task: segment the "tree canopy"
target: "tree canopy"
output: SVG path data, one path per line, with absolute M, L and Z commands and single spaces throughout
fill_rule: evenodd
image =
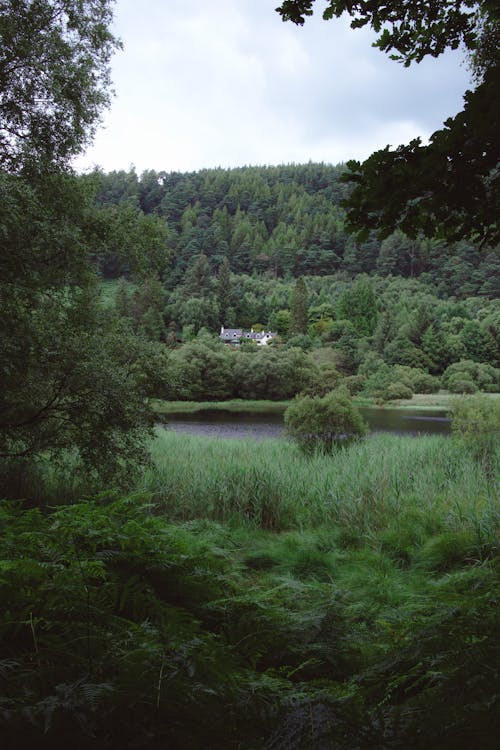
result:
M 9 171 L 18 171 L 27 165 L 53 169 L 66 164 L 68 159 L 81 151 L 91 138 L 103 107 L 109 101 L 109 61 L 114 50 L 119 44 L 109 30 L 112 14 L 110 0 L 3 0 L 0 6 L 0 168 Z
M 352 17 L 351 27 L 355 29 L 369 25 L 380 35 L 374 45 L 386 53 L 394 50 L 392 58 L 403 62 L 407 67 L 412 61 L 419 62 L 427 55 L 438 56 L 448 48 L 456 49 L 462 42 L 469 49 L 475 48 L 477 43 L 478 4 L 488 11 L 493 10 L 493 3 L 485 2 L 479 4 L 474 0 L 466 0 L 462 3 L 455 0 L 392 0 L 383 4 L 369 0 L 328 0 L 327 6 L 323 13 L 324 20 L 342 16 L 345 12 Z M 285 0 L 277 10 L 285 21 L 289 20 L 299 25 L 303 25 L 306 17 L 312 15 L 315 0 Z
M 500 129 L 500 97 L 499 72 L 497 67 L 486 71 L 484 80 L 475 91 L 466 93 L 464 110 L 445 122 L 445 127 L 431 135 L 429 146 L 422 146 L 420 137 L 391 151 L 389 146 L 371 155 L 362 165 L 356 161 L 349 161 L 346 179 L 355 183 L 355 188 L 347 203 L 349 227 L 354 230 L 362 228 L 380 230 L 383 236 L 387 236 L 397 227 L 413 237 L 420 232 L 430 236 L 434 234 L 453 241 L 468 237 L 480 243 L 497 244 L 500 240 L 500 227 L 498 223 L 500 212 L 500 172 L 498 168 L 500 157 L 499 135 Z
M 500 120 L 500 74 L 499 59 L 500 16 L 497 4 L 486 0 L 482 2 L 447 0 L 422 1 L 398 0 L 381 4 L 369 0 L 357 2 L 330 0 L 322 16 L 328 19 L 347 13 L 352 17 L 351 26 L 357 28 L 370 25 L 379 35 L 374 45 L 407 66 L 429 55 L 436 57 L 448 49 L 456 49 L 461 45 L 467 50 L 478 87 L 466 93 L 464 110 L 445 122 L 445 127 L 431 135 L 429 146 L 422 146 L 420 139 L 415 139 L 408 145 L 376 152 L 362 164 L 350 161 L 345 179 L 354 183 L 354 189 L 346 204 L 350 229 L 364 231 L 375 228 L 384 237 L 399 227 L 414 237 L 420 232 L 437 234 L 449 240 L 467 237 L 490 245 L 500 242 L 498 184 L 499 178 L 500 148 L 498 135 Z M 277 10 L 284 19 L 300 25 L 313 13 L 314 0 L 285 0 Z
M 144 426 L 150 421 L 145 406 L 147 379 L 137 364 L 143 353 L 138 339 L 99 302 L 92 259 L 106 250 L 127 223 L 130 252 L 135 255 L 149 243 L 153 250 L 165 247 L 165 231 L 147 216 L 139 230 L 134 226 L 140 218 L 132 211 L 111 223 L 112 211 L 94 206 L 91 182 L 77 179 L 69 170 L 71 159 L 89 141 L 103 107 L 108 103 L 109 59 L 117 43 L 109 30 L 112 3 L 108 0 L 9 0 L 0 4 L 0 305 L 0 455 L 2 480 L 16 469 L 16 462 L 37 460 L 42 454 L 59 454 L 69 448 L 87 468 L 102 476 L 116 476 L 143 455 Z

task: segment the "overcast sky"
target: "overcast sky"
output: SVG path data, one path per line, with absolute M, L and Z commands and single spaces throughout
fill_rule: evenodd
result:
M 371 46 L 374 36 L 370 30 L 350 30 L 349 19 L 323 21 L 318 11 L 301 28 L 284 22 L 274 10 L 277 0 L 116 0 L 114 29 L 125 47 L 114 56 L 112 74 L 116 95 L 92 146 L 74 165 L 81 171 L 98 165 L 107 171 L 135 166 L 136 170 L 192 171 L 207 167 L 299 163 L 311 160 L 335 164 L 351 158 L 364 159 L 375 149 L 406 142 L 417 135 L 425 139 L 447 118 L 462 109 L 462 95 L 471 82 L 460 51 L 407 69 Z M 320 12 L 324 4 L 316 0 Z

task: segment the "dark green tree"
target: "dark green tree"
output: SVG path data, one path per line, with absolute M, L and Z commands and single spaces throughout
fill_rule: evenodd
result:
M 497 243 L 500 237 L 499 173 L 500 81 L 500 13 L 498 4 L 488 0 L 476 1 L 434 0 L 430 2 L 415 2 L 411 0 L 391 0 L 381 5 L 367 0 L 352 2 L 329 0 L 322 17 L 329 19 L 346 13 L 352 17 L 351 26 L 357 28 L 369 25 L 380 35 L 374 45 L 407 66 L 429 55 L 436 57 L 449 48 L 456 49 L 461 43 L 468 50 L 479 86 L 466 94 L 464 111 L 446 121 L 445 127 L 431 136 L 429 145 L 423 147 L 419 138 L 406 146 L 378 151 L 362 164 L 354 161 L 348 163 L 346 179 L 354 183 L 354 189 L 346 203 L 350 228 L 357 230 L 375 229 L 386 236 L 399 227 L 411 237 L 420 232 L 430 236 L 437 232 L 448 239 L 475 238 L 484 243 Z M 313 11 L 314 0 L 285 0 L 277 10 L 284 19 L 301 25 Z
M 296 281 L 291 300 L 291 325 L 290 332 L 293 334 L 305 334 L 307 331 L 308 315 L 308 303 L 307 290 L 304 279 L 301 277 Z
M 4 0 L 0 6 L 0 168 L 12 172 L 27 169 L 38 171 L 63 166 L 88 143 L 97 125 L 102 108 L 108 103 L 109 64 L 112 53 L 119 44 L 109 30 L 112 14 L 110 0 Z
M 176 316 L 184 327 L 192 327 L 193 332 L 197 333 L 203 328 L 208 328 L 215 331 L 218 327 L 218 322 L 220 317 L 218 307 L 214 297 L 205 298 L 197 297 L 191 297 L 183 302 L 176 309 Z
M 438 56 L 448 48 L 456 49 L 463 42 L 469 49 L 476 49 L 478 41 L 478 22 L 477 9 L 479 4 L 488 18 L 494 10 L 494 3 L 486 2 L 478 3 L 473 0 L 467 0 L 458 4 L 453 0 L 433 0 L 426 2 L 407 0 L 390 0 L 382 5 L 368 0 L 358 0 L 354 2 L 347 0 L 328 0 L 322 17 L 326 20 L 348 13 L 352 18 L 351 28 L 361 28 L 369 24 L 380 35 L 374 45 L 385 52 L 392 52 L 391 57 L 402 62 L 407 66 L 414 62 L 419 62 L 427 55 Z M 313 14 L 314 0 L 285 0 L 277 10 L 285 21 L 289 20 L 300 25 L 304 23 L 305 17 Z
M 338 316 L 340 319 L 349 320 L 360 335 L 371 335 L 376 328 L 378 312 L 377 307 L 377 300 L 371 281 L 366 277 L 362 277 L 353 283 L 351 287 L 345 290 L 339 298 L 338 307 Z
M 227 325 L 226 319 L 228 310 L 233 304 L 233 290 L 231 276 L 230 265 L 228 259 L 224 258 L 220 266 L 217 281 L 217 300 L 219 309 L 220 321 L 221 325 Z
M 131 313 L 131 294 L 129 289 L 129 285 L 126 279 L 122 277 L 118 282 L 115 293 L 115 309 L 118 316 L 124 318 L 130 317 Z
M 285 309 L 278 309 L 272 313 L 269 319 L 269 328 L 273 331 L 278 333 L 280 337 L 285 338 L 289 337 L 291 326 L 291 314 L 289 310 Z
M 477 321 L 469 321 L 465 324 L 461 333 L 461 337 L 468 357 L 477 362 L 489 362 L 497 364 L 499 355 L 498 348 L 494 338 L 485 326 L 483 326 Z
M 96 247 L 94 255 L 94 261 L 100 273 L 106 278 L 116 278 L 122 275 L 138 279 L 157 274 L 163 278 L 171 257 L 172 252 L 169 246 L 169 233 L 165 220 L 154 214 L 144 214 L 141 209 L 128 202 L 123 202 L 116 205 L 98 206 L 92 215 L 92 224 L 88 227 L 87 234 L 96 236 Z M 95 181 L 91 178 L 89 189 L 94 187 Z
M 429 236 L 436 234 L 451 241 L 466 237 L 482 243 L 497 243 L 500 239 L 499 214 L 499 173 L 497 167 L 500 157 L 497 134 L 500 126 L 500 76 L 497 68 L 487 71 L 484 82 L 475 91 L 466 93 L 464 111 L 446 121 L 445 127 L 431 135 L 429 146 L 422 146 L 419 138 L 392 151 L 387 148 L 374 154 L 364 163 L 348 162 L 349 171 L 346 176 L 356 186 L 346 204 L 350 229 L 376 229 L 387 235 L 397 227 L 413 237 L 420 232 Z
M 338 357 L 335 362 L 336 367 L 345 374 L 354 374 L 359 364 L 359 349 L 358 351 L 359 334 L 350 320 L 343 319 L 333 321 L 323 336 L 324 342 L 331 342 Z
M 116 43 L 108 28 L 111 18 L 110 3 L 105 0 L 14 0 L 0 4 L 0 227 L 0 305 L 2 312 L 0 327 L 0 450 L 3 476 L 7 475 L 13 462 L 73 449 L 90 473 L 109 479 L 126 468 L 129 462 L 143 457 L 144 426 L 150 422 L 145 400 L 148 388 L 143 366 L 145 347 L 100 304 L 90 261 L 102 242 L 90 181 L 78 180 L 64 168 L 91 136 L 103 105 L 107 102 L 108 62 Z
M 141 346 L 100 304 L 97 291 L 88 265 L 89 251 L 84 233 L 93 210 L 92 199 L 82 191 L 82 184 L 70 176 L 52 175 L 33 188 L 20 177 L 0 174 L 0 189 L 5 199 L 1 202 L 0 221 L 3 230 L 1 264 L 0 304 L 2 311 L 0 326 L 1 357 L 0 372 L 0 454 L 3 459 L 31 459 L 43 452 L 55 452 L 74 447 L 87 464 L 107 475 L 128 455 L 139 455 L 134 447 L 143 425 L 149 422 L 144 400 L 148 387 L 140 375 Z
M 135 324 L 135 330 L 146 336 L 146 338 L 157 341 L 165 337 L 166 333 L 165 328 L 164 314 L 165 306 L 165 292 L 163 287 L 157 276 L 152 276 L 146 277 L 133 294 L 130 307 L 132 317 Z
M 183 283 L 183 292 L 185 299 L 189 299 L 193 297 L 206 298 L 212 293 L 214 287 L 211 271 L 210 264 L 207 256 L 203 254 L 199 254 L 193 258 L 186 272 Z
M 176 388 L 171 397 L 175 399 L 200 401 L 221 400 L 231 398 L 233 387 L 233 360 L 232 353 L 223 345 L 209 346 L 202 342 L 194 341 L 187 344 L 171 355 L 172 380 L 176 383 Z
M 314 377 L 315 369 L 305 353 L 297 349 L 291 349 L 287 351 L 277 350 L 269 346 L 260 347 L 254 352 L 238 352 L 234 366 L 234 391 L 240 398 L 255 399 L 267 399 L 276 400 L 290 398 L 309 386 Z
M 390 364 L 400 364 L 415 368 L 426 367 L 428 364 L 428 359 L 424 352 L 413 343 L 404 332 L 400 332 L 384 349 L 384 360 Z
M 380 250 L 377 261 L 377 271 L 383 275 L 394 275 L 413 276 L 417 265 L 418 249 L 418 242 L 405 236 L 400 230 L 397 230 L 388 237 L 385 238 L 381 244 Z

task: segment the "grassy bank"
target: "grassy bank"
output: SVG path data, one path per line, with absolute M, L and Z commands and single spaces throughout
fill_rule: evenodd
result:
M 257 412 L 282 413 L 290 403 L 290 400 L 275 401 L 265 400 L 254 400 L 232 399 L 225 401 L 193 402 L 194 401 L 166 401 L 156 400 L 152 402 L 152 406 L 155 412 L 159 414 L 186 413 L 193 413 L 206 410 L 217 411 L 230 411 L 235 413 L 242 412 Z
M 390 402 L 387 404 L 398 408 L 407 409 L 444 410 L 449 411 L 454 400 L 461 397 L 459 395 L 445 392 L 441 392 L 436 394 L 415 394 L 409 399 L 401 399 Z M 483 393 L 482 396 L 493 400 L 500 398 L 500 393 Z
M 354 397 L 355 403 L 360 407 L 369 407 L 375 409 L 399 409 L 421 411 L 449 411 L 453 400 L 458 397 L 454 394 L 446 393 L 440 393 L 438 394 L 414 394 L 411 398 L 390 400 L 382 402 L 370 397 L 359 395 Z
M 232 400 L 213 402 L 171 401 L 153 400 L 152 407 L 157 414 L 192 413 L 200 411 L 208 411 L 255 412 L 282 413 L 292 401 L 288 400 L 276 401 L 232 399 Z M 359 406 L 382 409 L 387 408 L 395 408 L 408 410 L 449 411 L 453 400 L 457 398 L 457 394 L 443 393 L 436 394 L 415 394 L 409 399 L 401 399 L 387 402 L 383 404 L 377 403 L 371 398 L 360 396 L 354 398 L 355 403 Z M 500 394 L 484 394 L 487 398 L 496 399 L 500 398 Z

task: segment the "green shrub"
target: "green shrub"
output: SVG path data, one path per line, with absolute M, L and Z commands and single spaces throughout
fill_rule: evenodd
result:
M 355 395 L 359 393 L 363 390 L 366 380 L 365 376 L 361 374 L 354 375 L 348 376 L 343 379 L 342 384 L 348 390 L 351 395 Z
M 384 393 L 385 398 L 386 400 L 405 399 L 411 399 L 413 395 L 413 391 L 408 386 L 401 382 L 395 382 L 390 384 L 389 384 Z
M 448 379 L 448 390 L 453 393 L 460 394 L 471 394 L 476 393 L 478 389 L 476 384 L 471 380 L 464 376 L 460 373 L 456 373 Z
M 289 339 L 285 345 L 285 349 L 295 348 L 299 348 L 304 351 L 308 351 L 312 349 L 315 344 L 315 339 L 307 334 L 297 334 Z
M 358 374 L 363 376 L 368 377 L 378 371 L 382 367 L 385 365 L 384 361 L 380 355 L 374 351 L 370 350 L 366 355 L 363 360 L 360 364 L 358 368 Z
M 454 385 L 457 380 L 470 381 L 476 386 L 476 390 L 487 390 L 490 392 L 498 392 L 500 389 L 500 370 L 488 364 L 477 362 L 470 360 L 462 360 L 451 365 L 443 372 L 442 383 L 443 387 L 452 390 L 458 386 Z M 456 390 L 452 392 L 461 392 Z
M 367 426 L 353 402 L 352 398 L 346 389 L 338 389 L 322 398 L 308 396 L 296 399 L 287 409 L 284 416 L 287 432 L 297 443 L 302 450 L 308 453 L 318 450 L 329 454 L 336 448 L 356 438 L 363 436 L 367 431 Z
M 493 384 L 488 384 L 484 386 L 482 390 L 486 393 L 498 393 L 499 390 L 497 386 Z
M 342 380 L 342 375 L 332 364 L 326 364 L 328 365 L 319 366 L 314 372 L 309 385 L 304 391 L 304 395 L 318 396 L 322 397 L 339 386 L 339 384 Z
M 411 398 L 414 391 L 411 378 L 406 373 L 413 368 L 401 367 L 403 366 L 391 367 L 384 363 L 379 369 L 371 374 L 366 381 L 363 391 L 368 395 L 378 400 L 384 401 L 402 398 Z
M 429 374 L 426 370 L 419 368 L 415 368 L 399 365 L 394 368 L 402 383 L 410 387 L 414 393 L 437 393 L 440 388 L 440 379 Z
M 456 437 L 462 441 L 477 460 L 481 461 L 490 473 L 493 472 L 499 451 L 500 419 L 500 400 L 489 396 L 476 395 L 468 398 L 456 399 L 452 404 L 451 412 L 452 418 L 452 430 Z
M 413 389 L 415 393 L 431 394 L 439 392 L 441 386 L 439 378 L 423 371 L 415 370 L 415 374 L 412 375 Z
M 376 399 L 385 400 L 385 393 L 388 386 L 395 380 L 393 368 L 386 364 L 383 364 L 379 369 L 374 372 L 367 378 L 363 388 L 363 393 Z

